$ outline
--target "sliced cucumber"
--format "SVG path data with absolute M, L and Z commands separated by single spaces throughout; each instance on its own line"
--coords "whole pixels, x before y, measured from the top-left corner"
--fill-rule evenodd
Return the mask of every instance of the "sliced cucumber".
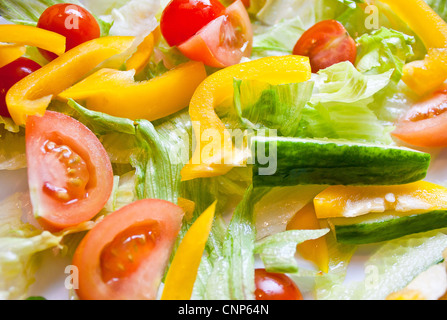
M 304 184 L 341 185 L 395 185 L 413 182 L 423 179 L 426 175 L 430 161 L 430 154 L 402 147 L 368 144 L 353 143 L 335 140 L 309 139 L 278 137 L 256 137 L 252 139 L 253 161 L 253 182 L 255 186 L 284 186 Z
M 362 217 L 329 219 L 329 223 L 335 234 L 337 241 L 341 243 L 357 245 L 375 243 L 402 237 L 408 235 L 447 227 L 447 210 L 436 210 L 423 213 L 408 215 L 396 215 L 384 213 L 371 216 L 369 214 Z

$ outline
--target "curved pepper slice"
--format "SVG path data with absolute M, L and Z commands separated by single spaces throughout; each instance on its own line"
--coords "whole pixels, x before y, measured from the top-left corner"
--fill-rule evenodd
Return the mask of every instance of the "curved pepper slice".
M 126 51 L 132 46 L 135 37 L 102 37 L 82 44 L 69 51 L 18 82 L 8 91 L 6 98 L 7 106 L 12 118 L 17 125 L 22 125 L 26 123 L 26 119 L 28 115 L 43 115 L 54 95 L 58 94 L 78 81 L 94 68 L 104 61 L 113 56 Z
M 297 245 L 297 250 L 303 258 L 315 263 L 322 272 L 328 273 L 329 267 L 329 255 L 326 237 L 324 236 L 316 239 L 306 241 Z M 310 202 L 295 214 L 295 216 L 291 219 L 287 225 L 287 230 L 307 230 L 320 229 L 321 227 L 316 215 L 313 203 Z
M 437 49 L 447 48 L 447 24 L 424 0 L 381 0 L 389 5 L 394 12 L 417 34 L 424 44 L 428 51 L 428 54 L 424 60 L 414 61 L 404 65 L 402 81 L 408 85 L 413 91 L 420 95 L 424 95 L 437 89 L 447 78 L 447 67 L 446 63 L 447 59 L 447 51 Z
M 424 181 L 419 181 L 413 183 L 395 186 L 330 186 L 317 195 L 314 199 L 314 203 L 316 214 L 318 219 L 343 217 L 347 218 L 354 217 L 374 212 L 384 212 L 388 211 L 406 213 L 412 213 L 424 211 L 441 210 L 447 209 L 447 188 L 436 184 Z
M 0 68 L 14 61 L 24 55 L 26 51 L 26 47 L 22 45 L 10 44 L 0 44 Z
M 188 106 L 190 100 L 196 88 L 207 77 L 205 66 L 200 62 L 191 61 L 178 66 L 162 75 L 147 81 L 134 82 L 134 71 L 122 71 L 111 69 L 102 69 L 98 71 L 72 87 L 59 94 L 59 98 L 84 101 L 87 108 L 114 116 L 132 119 L 146 119 L 150 121 L 156 120 L 172 114 Z
M 200 177 L 210 177 L 225 174 L 236 166 L 240 166 L 244 156 L 238 156 L 238 151 L 233 148 L 232 138 L 225 126 L 214 111 L 215 107 L 233 96 L 233 82 L 234 78 L 245 80 L 257 80 L 267 82 L 274 85 L 306 81 L 310 79 L 311 73 L 309 61 L 307 57 L 292 55 L 290 56 L 279 56 L 263 58 L 231 66 L 220 70 L 211 75 L 204 81 L 199 86 L 191 99 L 189 111 L 196 139 L 196 148 L 190 161 L 182 169 L 182 180 L 188 180 Z M 219 139 L 221 148 L 208 153 L 204 150 L 208 150 L 206 143 L 201 143 L 202 139 L 208 141 L 210 134 L 213 140 Z
M 203 212 L 192 225 L 185 235 L 180 244 L 174 257 L 167 273 L 161 298 L 163 300 L 190 300 L 198 270 L 205 246 L 210 233 L 215 212 L 216 202 L 215 202 Z
M 23 45 L 34 46 L 54 53 L 60 56 L 66 51 L 66 38 L 63 36 L 57 33 L 43 29 L 31 26 L 17 25 L 12 25 L 8 24 L 6 25 L 0 25 L 0 42 L 13 43 L 19 45 Z

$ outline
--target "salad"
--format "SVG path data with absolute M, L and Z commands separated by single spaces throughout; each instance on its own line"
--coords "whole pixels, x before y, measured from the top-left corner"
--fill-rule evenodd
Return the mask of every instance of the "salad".
M 26 172 L 26 188 L 18 190 L 4 182 L 1 189 L 13 191 L 0 199 L 0 298 L 6 300 L 30 299 L 42 295 L 31 290 L 45 266 L 41 257 L 48 255 L 66 260 L 62 299 L 101 300 L 149 299 L 174 300 L 444 300 L 447 296 L 447 184 L 436 174 L 445 167 L 442 154 L 447 144 L 447 12 L 444 0 L 92 0 L 66 2 L 55 0 L 0 0 L 0 100 L 0 172 Z M 346 282 L 358 254 L 365 258 L 361 265 L 364 277 Z

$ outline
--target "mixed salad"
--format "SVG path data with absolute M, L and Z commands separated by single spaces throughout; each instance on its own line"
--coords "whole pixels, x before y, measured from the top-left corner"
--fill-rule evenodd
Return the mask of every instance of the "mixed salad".
M 447 299 L 447 185 L 429 178 L 433 163 L 447 145 L 447 5 L 445 0 L 92 0 L 66 2 L 55 0 L 0 0 L 0 99 L 0 170 L 27 171 L 27 188 L 0 200 L 0 298 L 5 299 L 28 299 L 44 253 L 67 259 L 64 299 L 263 300 L 343 299 L 434 300 Z M 345 282 L 356 253 L 366 251 L 364 278 Z

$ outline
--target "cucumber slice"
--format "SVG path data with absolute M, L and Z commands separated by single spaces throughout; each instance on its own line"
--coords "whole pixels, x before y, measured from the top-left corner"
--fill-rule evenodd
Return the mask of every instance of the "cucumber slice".
M 374 219 L 366 217 L 364 221 L 359 220 L 360 217 L 352 218 L 354 221 L 349 218 L 345 218 L 329 219 L 329 223 L 333 231 L 338 242 L 346 244 L 355 244 L 355 245 L 375 243 L 395 239 L 408 235 L 447 227 L 447 210 L 435 210 L 429 212 L 410 215 L 396 216 L 384 214 L 382 219 L 378 214 Z M 353 223 L 349 224 L 350 219 Z
M 258 137 L 252 138 L 253 182 L 254 186 L 285 186 L 305 184 L 342 185 L 398 185 L 422 180 L 426 175 L 430 162 L 430 154 L 402 147 L 371 144 L 355 143 L 333 140 L 292 138 L 280 137 Z

